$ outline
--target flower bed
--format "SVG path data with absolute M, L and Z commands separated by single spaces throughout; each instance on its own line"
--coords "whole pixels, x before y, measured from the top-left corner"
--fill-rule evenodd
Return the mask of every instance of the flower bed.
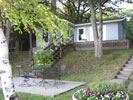
M 107 82 L 98 82 L 100 83 L 95 83 L 89 86 L 89 88 L 85 89 L 81 89 L 76 92 L 73 96 L 73 100 L 129 100 L 129 96 L 125 93 L 122 86 L 118 84 Z

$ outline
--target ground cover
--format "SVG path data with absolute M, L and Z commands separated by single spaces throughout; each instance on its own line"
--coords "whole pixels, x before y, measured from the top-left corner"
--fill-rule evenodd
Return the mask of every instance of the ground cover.
M 122 66 L 127 60 L 132 53 L 133 51 L 133 49 L 128 49 L 130 50 L 106 50 L 104 51 L 104 55 L 103 57 L 99 59 L 94 57 L 94 52 L 92 51 L 74 51 L 70 52 L 59 61 L 56 65 L 56 66 L 60 66 L 60 64 L 66 64 L 67 66 L 67 70 L 65 74 L 62 78 L 62 79 L 72 81 L 81 81 L 92 82 L 102 80 L 108 80 L 112 79 Z M 23 65 L 25 70 L 28 71 L 32 68 L 29 66 L 31 57 L 28 56 L 28 52 L 12 52 L 14 53 L 10 53 L 10 60 L 13 67 L 13 74 L 14 76 L 18 76 L 18 72 L 15 66 L 19 64 L 19 65 Z M 41 96 L 33 95 L 32 94 L 18 93 L 20 97 L 20 100 L 70 100 L 72 99 L 72 95 L 75 91 L 79 89 L 80 88 L 76 88 L 76 89 L 60 95 L 54 98 Z M 2 96 L 0 90 L 0 100 L 2 100 L 1 98 Z M 131 99 L 132 100 L 133 100 L 133 95 Z
M 127 60 L 132 53 L 133 50 L 131 49 L 127 50 L 108 50 L 104 51 L 104 55 L 103 57 L 99 59 L 94 57 L 94 52 L 92 51 L 80 51 L 74 52 L 74 51 L 69 53 L 58 62 L 56 66 L 60 66 L 60 64 L 66 64 L 67 66 L 67 70 L 65 76 L 63 78 L 64 80 L 81 81 L 92 82 L 102 80 L 109 80 L 113 78 L 120 69 L 122 66 Z

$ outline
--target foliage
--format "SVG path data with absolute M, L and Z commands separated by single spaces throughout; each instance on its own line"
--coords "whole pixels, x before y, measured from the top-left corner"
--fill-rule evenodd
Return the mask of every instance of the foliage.
M 132 20 L 128 22 L 128 26 L 129 34 L 127 38 L 129 39 L 132 44 L 133 42 L 133 20 Z
M 2 19 L 3 18 L 6 18 L 10 20 L 15 29 L 20 31 L 22 34 L 22 31 L 20 27 L 21 23 L 24 25 L 24 30 L 30 33 L 30 30 L 31 29 L 33 30 L 39 40 L 41 40 L 40 43 L 42 46 L 43 48 L 45 42 L 46 41 L 42 40 L 42 34 L 40 32 L 40 28 L 42 28 L 45 34 L 47 31 L 48 30 L 50 34 L 52 34 L 54 44 L 57 45 L 56 41 L 56 37 L 58 37 L 59 36 L 55 33 L 60 32 L 63 36 L 63 38 L 67 39 L 71 38 L 68 35 L 68 30 L 72 30 L 72 28 L 67 25 L 67 23 L 55 15 L 51 12 L 50 13 L 50 8 L 40 2 L 44 1 L 42 0 L 1 0 L 0 6 Z M 30 29 L 28 28 L 30 27 Z M 3 22 L 4 24 L 4 21 Z
M 88 15 L 89 8 L 88 5 L 88 1 L 86 0 L 73 0 L 69 1 L 71 0 L 68 0 L 64 1 L 66 0 L 62 1 L 64 0 L 59 0 L 59 2 L 63 5 L 63 9 L 58 8 L 59 14 L 61 14 L 62 17 L 74 23 L 77 23 L 85 21 L 89 19 L 88 16 L 85 15 Z
M 112 99 L 114 100 L 118 100 L 126 95 L 125 94 L 123 91 L 123 87 L 121 85 L 114 83 L 112 83 L 107 81 L 103 81 L 101 82 L 92 83 L 89 87 L 89 89 L 82 89 L 78 90 L 75 94 L 76 97 L 80 99 L 78 100 L 97 100 L 95 99 L 102 100 L 108 100 Z
M 54 63 L 53 55 L 53 51 L 49 50 L 50 51 L 43 50 L 39 50 L 41 51 L 37 51 L 35 54 L 34 58 L 34 62 L 35 66 L 41 66 L 42 68 L 46 68 L 51 67 Z
M 115 84 L 117 83 L 112 83 L 107 81 L 103 81 L 101 82 L 97 82 L 90 84 L 89 89 L 90 87 L 90 90 L 94 93 L 98 93 L 99 92 L 103 94 L 105 93 L 112 92 L 112 91 L 116 93 L 118 91 L 122 91 L 123 90 L 123 86 L 121 85 Z

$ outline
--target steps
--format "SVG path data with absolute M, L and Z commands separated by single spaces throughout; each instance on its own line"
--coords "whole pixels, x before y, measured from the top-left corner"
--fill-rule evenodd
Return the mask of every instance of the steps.
M 121 84 L 125 81 L 129 79 L 131 74 L 133 73 L 133 56 L 131 56 L 126 63 L 121 69 L 119 73 L 114 77 L 116 78 L 110 81 L 115 82 Z

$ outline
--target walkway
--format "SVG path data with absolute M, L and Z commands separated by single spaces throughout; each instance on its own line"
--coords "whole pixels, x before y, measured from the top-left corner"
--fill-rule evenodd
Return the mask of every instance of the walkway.
M 133 56 L 131 56 L 126 63 L 122 68 L 120 72 L 114 77 L 116 78 L 110 81 L 115 82 L 121 84 L 125 81 L 129 79 L 130 79 L 130 82 L 128 86 L 129 89 L 133 89 Z
M 29 83 L 33 86 L 27 87 L 20 87 L 19 85 L 23 82 L 23 78 L 19 77 L 18 77 L 13 79 L 15 87 L 15 89 L 17 92 L 21 92 L 35 94 L 40 95 L 53 97 L 62 93 L 66 92 L 82 85 L 86 85 L 88 83 L 84 82 L 78 82 L 66 81 L 62 81 L 57 83 L 57 86 L 54 86 L 54 84 L 55 80 L 46 80 L 46 82 L 49 82 L 45 84 L 45 87 L 41 86 L 39 86 L 33 82 L 33 79 L 29 79 L 31 80 L 27 83 Z M 35 79 L 35 82 L 38 83 L 42 80 L 40 79 Z M 1 81 L 0 83 L 0 89 L 1 87 Z

